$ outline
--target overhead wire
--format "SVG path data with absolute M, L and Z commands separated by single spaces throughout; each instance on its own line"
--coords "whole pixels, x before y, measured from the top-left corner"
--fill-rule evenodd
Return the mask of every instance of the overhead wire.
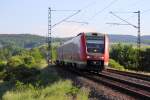
M 74 16 L 78 14 L 85 9 L 94 4 L 95 4 L 96 1 L 95 1 L 91 3 L 90 3 L 84 7 L 77 11 L 77 10 L 51 10 L 54 11 L 76 11 L 75 13 L 63 19 L 59 22 L 53 25 L 52 28 L 63 22 L 67 21 L 67 19 L 69 19 Z M 72 20 L 72 22 L 73 22 L 73 21 Z M 75 22 L 75 21 L 74 20 L 74 22 Z M 79 23 L 79 22 L 78 21 L 78 23 Z
M 111 6 L 117 1 L 119 0 L 114 0 L 111 2 L 106 6 L 102 9 L 96 13 L 90 18 L 89 18 L 87 22 L 89 23 L 89 19 L 91 22 L 92 19 L 105 10 Z M 78 28 L 76 28 L 76 31 L 80 29 Z M 82 26 L 84 25 L 83 23 Z M 88 6 L 87 5 L 87 7 L 88 7 Z M 85 9 L 85 8 L 84 7 L 84 9 Z
M 96 17 L 96 16 L 104 11 L 118 1 L 119 0 L 114 0 L 112 1 L 102 9 L 94 14 L 90 19 L 90 21 Z M 90 3 L 84 7 L 80 9 L 80 12 L 84 10 L 85 9 L 86 9 L 94 4 L 95 4 L 96 1 L 95 1 L 91 3 Z M 57 25 L 58 24 L 60 23 L 57 23 L 53 25 L 53 27 Z M 64 19 L 60 22 L 66 21 L 66 19 Z M 87 23 L 89 23 L 88 21 Z M 79 12 L 78 11 L 78 13 L 79 13 Z M 68 17 L 68 19 L 69 19 L 69 18 Z M 73 21 L 72 20 L 72 22 L 73 22 Z M 82 23 L 82 25 L 83 25 L 83 24 Z M 76 30 L 77 30 L 77 29 L 76 28 Z
M 53 25 L 52 28 L 56 26 L 57 25 L 58 25 L 63 22 L 77 14 L 82 10 L 78 10 L 78 11 L 71 15 L 63 19 L 59 22 Z
M 134 25 L 127 21 L 128 20 L 123 19 L 112 12 L 110 12 L 112 15 L 125 22 L 129 25 L 134 26 L 132 27 L 138 28 L 138 27 Z
M 90 19 L 94 19 L 97 15 L 101 13 L 111 6 L 116 2 L 119 0 L 113 0 L 113 1 L 109 3 L 109 4 L 99 11 L 94 14 Z
M 141 12 L 142 14 L 145 13 L 150 12 L 150 9 L 146 9 L 148 10 L 145 10 Z
M 81 27 L 82 24 L 82 26 L 86 24 L 86 25 L 90 23 L 86 22 L 81 21 L 83 22 L 81 23 L 77 21 L 64 21 L 66 22 L 70 22 L 74 23 L 72 22 L 79 23 L 80 23 L 80 26 L 79 26 L 78 26 L 74 29 L 71 31 L 75 32 L 73 31 L 78 31 L 79 29 L 79 27 Z M 92 2 L 91 2 L 85 6 L 80 9 L 80 13 L 81 12 L 86 9 L 94 5 L 94 3 L 95 5 L 97 1 L 96 0 Z
M 90 21 L 96 17 L 96 16 L 104 11 L 111 6 L 116 2 L 119 0 L 114 0 L 111 2 L 106 6 L 102 9 L 96 13 L 91 17 L 89 18 L 87 22 L 90 23 L 89 21 Z M 80 29 L 78 28 L 76 28 L 76 31 Z M 81 25 L 84 26 L 84 24 Z

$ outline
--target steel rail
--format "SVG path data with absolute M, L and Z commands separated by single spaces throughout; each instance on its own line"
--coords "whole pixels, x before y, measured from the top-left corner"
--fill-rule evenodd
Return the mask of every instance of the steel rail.
M 118 74 L 131 77 L 139 79 L 146 81 L 150 81 L 150 75 L 146 75 L 138 73 L 128 72 L 122 71 L 111 69 L 106 69 L 107 72 L 115 73 Z
M 141 84 L 127 80 L 126 80 L 122 78 L 110 75 L 103 73 L 87 72 L 75 69 L 73 69 L 69 67 L 69 70 L 68 67 L 66 67 L 62 69 L 66 69 L 73 74 L 73 73 L 78 75 L 81 76 L 82 76 L 91 80 L 97 83 L 101 83 L 107 86 L 116 90 L 120 90 L 119 91 L 135 97 L 141 99 L 145 98 L 143 99 L 145 100 L 150 100 L 150 86 L 148 85 Z

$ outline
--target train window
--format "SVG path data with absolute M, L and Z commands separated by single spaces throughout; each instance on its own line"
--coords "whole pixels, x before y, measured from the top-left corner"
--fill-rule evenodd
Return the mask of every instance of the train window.
M 87 43 L 87 52 L 92 53 L 103 53 L 104 51 L 104 44 L 91 43 Z
M 86 39 L 89 40 L 104 40 L 104 36 L 86 36 Z
M 97 33 L 92 33 L 93 36 L 97 36 Z
M 87 52 L 92 53 L 104 53 L 104 36 L 93 35 L 91 36 L 86 36 L 87 50 Z

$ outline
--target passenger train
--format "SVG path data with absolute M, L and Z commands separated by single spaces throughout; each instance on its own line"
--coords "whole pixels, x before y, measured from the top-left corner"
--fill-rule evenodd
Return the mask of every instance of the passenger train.
M 78 34 L 78 35 L 70 40 L 69 40 L 64 43 L 59 47 L 57 49 L 57 55 L 56 64 L 61 65 L 69 65 L 69 67 L 75 68 L 83 70 L 87 70 L 94 71 L 98 72 L 103 70 L 106 67 L 104 66 L 108 66 L 109 58 L 109 40 L 107 35 L 102 33 L 90 32 L 83 33 L 85 32 Z

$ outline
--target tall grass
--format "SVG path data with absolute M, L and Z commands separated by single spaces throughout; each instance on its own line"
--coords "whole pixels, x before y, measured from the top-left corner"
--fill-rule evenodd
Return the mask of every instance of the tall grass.
M 81 89 L 80 91 L 80 89 L 73 86 L 71 81 L 67 80 L 63 80 L 59 81 L 51 85 L 49 85 L 45 87 L 36 87 L 30 84 L 25 85 L 25 84 L 19 82 L 16 84 L 16 88 L 11 90 L 12 91 L 8 91 L 3 95 L 2 99 L 5 100 L 73 100 L 71 99 L 76 98 L 78 100 L 88 100 L 88 91 L 87 93 L 86 89 Z
M 112 59 L 110 59 L 109 64 L 110 67 L 118 70 L 123 71 L 125 70 L 124 66 L 120 65 L 119 63 Z

